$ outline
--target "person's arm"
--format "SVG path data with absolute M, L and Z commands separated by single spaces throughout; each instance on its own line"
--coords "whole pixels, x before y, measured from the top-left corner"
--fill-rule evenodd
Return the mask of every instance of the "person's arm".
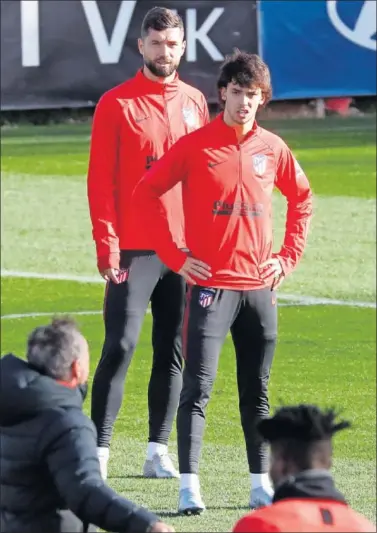
M 287 276 L 297 265 L 303 254 L 307 239 L 310 221 L 312 216 L 312 193 L 308 179 L 295 158 L 289 148 L 284 144 L 280 151 L 277 163 L 276 176 L 276 186 L 287 199 L 287 213 L 285 233 L 283 244 L 278 254 L 273 255 L 278 259 L 281 264 L 284 276 Z
M 62 415 L 55 416 L 53 424 L 46 428 L 42 436 L 40 446 L 40 453 L 47 465 L 56 487 L 61 497 L 69 509 L 83 522 L 95 525 L 105 530 L 119 533 L 132 532 L 146 532 L 159 522 L 159 518 L 145 509 L 120 496 L 103 482 L 101 475 L 99 463 L 97 455 L 95 433 L 90 421 L 85 415 L 74 417 L 66 413 Z
M 185 181 L 188 175 L 188 160 L 190 156 L 189 145 L 183 137 L 161 158 L 153 166 L 144 176 L 136 186 L 133 194 L 132 201 L 141 214 L 143 224 L 152 237 L 153 248 L 164 264 L 185 278 L 187 282 L 195 284 L 195 278 L 205 280 L 211 277 L 209 266 L 198 259 L 189 255 L 178 248 L 173 239 L 169 226 L 166 210 L 161 200 L 162 196 L 176 185 Z
M 201 108 L 203 120 L 202 127 L 210 122 L 210 117 L 209 113 L 208 104 L 206 99 L 203 94 L 202 97 Z
M 177 247 L 170 232 L 166 210 L 160 197 L 179 183 L 185 180 L 187 173 L 187 166 L 185 149 L 181 139 L 161 158 L 155 162 L 151 169 L 147 172 L 137 185 L 134 191 L 132 200 L 134 204 L 140 212 L 143 218 L 143 224 L 151 235 L 154 243 L 154 249 L 164 263 L 175 272 L 179 272 L 188 255 Z
M 116 185 L 115 181 L 119 149 L 119 114 L 116 107 L 117 103 L 115 98 L 105 95 L 98 102 L 93 119 L 87 185 L 87 190 L 93 237 L 96 246 L 98 270 L 102 273 L 107 269 L 118 269 L 120 257 L 119 244 L 116 225 L 115 192 Z
M 183 276 L 187 282 L 195 284 L 194 277 L 204 280 L 210 278 L 210 267 L 198 259 L 190 256 L 178 248 L 173 239 L 169 227 L 166 210 L 161 199 L 164 194 L 179 183 L 184 182 L 188 174 L 188 160 L 190 156 L 188 143 L 182 138 L 159 160 L 152 167 L 138 184 L 134 191 L 132 201 L 143 217 L 143 223 L 152 237 L 154 244 L 154 249 L 162 261 L 166 265 L 173 271 Z

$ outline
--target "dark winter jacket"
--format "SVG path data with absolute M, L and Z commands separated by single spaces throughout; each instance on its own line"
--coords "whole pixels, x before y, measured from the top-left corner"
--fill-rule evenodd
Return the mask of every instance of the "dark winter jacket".
M 104 483 L 101 477 L 96 447 L 96 433 L 93 423 L 82 411 L 83 396 L 77 388 L 71 389 L 44 375 L 19 358 L 9 354 L 0 359 L 0 532 L 5 533 L 58 533 L 68 531 L 85 531 L 89 524 L 93 524 L 105 530 L 113 532 L 144 532 L 158 520 L 156 516 L 118 495 Z

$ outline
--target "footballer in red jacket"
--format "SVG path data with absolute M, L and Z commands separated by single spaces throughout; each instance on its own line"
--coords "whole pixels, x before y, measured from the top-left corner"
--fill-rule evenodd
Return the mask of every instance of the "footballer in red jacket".
M 205 412 L 216 374 L 220 352 L 227 333 L 231 331 L 236 354 L 240 412 L 252 484 L 250 504 L 253 509 L 270 502 L 273 493 L 268 476 L 267 448 L 255 431 L 256 422 L 269 414 L 268 385 L 277 336 L 277 316 L 276 289 L 299 262 L 305 247 L 312 210 L 312 194 L 308 179 L 293 155 L 281 138 L 259 126 L 254 118 L 258 108 L 266 104 L 272 95 L 268 66 L 256 55 L 236 51 L 222 66 L 218 82 L 219 93 L 224 104 L 224 111 L 211 123 L 179 140 L 166 155 L 157 162 L 135 189 L 134 202 L 143 217 L 158 255 L 167 266 L 184 277 L 189 284 L 183 329 L 185 365 L 177 422 L 179 461 L 181 480 L 179 511 L 183 513 L 199 513 L 205 508 L 201 497 L 198 476 L 200 454 L 205 423 Z M 169 228 L 169 214 L 161 199 L 177 183 L 182 186 L 187 252 L 179 249 Z M 285 238 L 279 253 L 273 254 L 272 197 L 274 186 L 286 197 L 288 205 Z
M 332 410 L 321 411 L 316 405 L 283 406 L 270 418 L 261 420 L 258 425 L 258 430 L 261 435 L 271 446 L 270 474 L 275 487 L 275 492 L 272 505 L 247 514 L 236 523 L 233 529 L 234 533 L 256 533 L 289 532 L 294 533 L 329 532 L 376 532 L 376 526 L 348 505 L 342 493 L 337 489 L 330 471 L 332 464 L 332 438 L 334 434 L 350 425 L 348 421 L 336 421 L 337 414 Z
M 157 6 L 148 12 L 143 21 L 138 45 L 145 64 L 133 78 L 106 92 L 101 98 L 95 111 L 92 133 L 87 188 L 94 240 L 96 245 L 98 269 L 107 282 L 104 310 L 105 337 L 101 358 L 94 377 L 92 396 L 92 417 L 98 433 L 98 452 L 103 474 L 105 478 L 113 425 L 122 403 L 125 378 L 138 340 L 142 323 L 150 301 L 153 319 L 152 343 L 153 347 L 153 361 L 148 393 L 149 413 L 149 440 L 144 472 L 145 477 L 178 477 L 177 473 L 167 453 L 168 440 L 177 408 L 182 384 L 182 345 L 181 336 L 186 286 L 183 278 L 163 264 L 155 252 L 151 229 L 140 224 L 138 211 L 134 207 L 131 198 L 135 186 L 149 168 L 181 137 L 209 122 L 207 103 L 202 93 L 180 80 L 176 71 L 185 49 L 183 21 L 173 11 Z M 171 234 L 177 249 L 185 249 L 181 185 L 177 184 L 163 198 Z

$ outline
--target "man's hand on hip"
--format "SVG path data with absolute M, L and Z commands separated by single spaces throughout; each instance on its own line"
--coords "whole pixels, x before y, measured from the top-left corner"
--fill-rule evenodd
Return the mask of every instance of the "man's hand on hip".
M 208 280 L 211 276 L 211 268 L 205 263 L 199 260 L 192 257 L 188 257 L 178 273 L 189 283 L 196 284 L 196 282 L 193 277 L 203 280 Z
M 282 283 L 285 277 L 282 266 L 278 258 L 273 257 L 268 260 L 264 262 L 259 266 L 259 270 L 261 279 L 267 284 L 272 281 L 271 290 L 276 290 Z
M 112 281 L 113 283 L 118 284 L 119 282 L 117 275 L 118 275 L 118 270 L 113 268 L 108 268 L 101 271 L 100 272 L 101 276 L 107 281 Z

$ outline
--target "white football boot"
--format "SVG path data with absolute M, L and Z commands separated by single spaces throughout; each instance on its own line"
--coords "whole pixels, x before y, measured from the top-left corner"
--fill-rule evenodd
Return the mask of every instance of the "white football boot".
M 179 473 L 174 466 L 170 457 L 167 453 L 162 454 L 155 454 L 152 459 L 148 459 L 144 462 L 143 472 L 144 477 L 149 478 L 179 478 L 180 474 Z

